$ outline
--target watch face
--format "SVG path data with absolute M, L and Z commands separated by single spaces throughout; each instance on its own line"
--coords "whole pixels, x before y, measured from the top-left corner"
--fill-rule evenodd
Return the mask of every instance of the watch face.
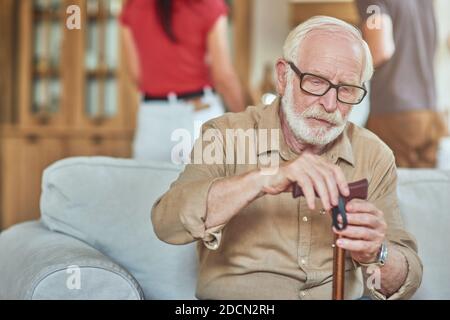
M 387 258 L 388 250 L 387 252 L 387 247 L 386 243 L 383 243 L 381 248 L 379 257 L 378 262 L 381 266 L 385 265 L 385 263 Z

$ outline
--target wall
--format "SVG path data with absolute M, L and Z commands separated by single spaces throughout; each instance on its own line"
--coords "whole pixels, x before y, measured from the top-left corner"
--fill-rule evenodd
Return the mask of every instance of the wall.
M 250 80 L 252 86 L 257 86 L 261 80 L 263 68 L 266 63 L 270 63 L 274 64 L 277 58 L 282 56 L 282 47 L 285 39 L 289 31 L 289 0 L 253 0 L 253 23 L 252 52 Z
M 435 6 L 436 16 L 439 32 L 439 41 L 436 58 L 436 74 L 438 97 L 438 107 L 441 109 L 450 110 L 450 43 L 447 43 L 447 40 L 450 35 L 450 1 L 446 0 L 435 0 Z M 449 115 L 449 123 L 450 121 L 450 113 Z

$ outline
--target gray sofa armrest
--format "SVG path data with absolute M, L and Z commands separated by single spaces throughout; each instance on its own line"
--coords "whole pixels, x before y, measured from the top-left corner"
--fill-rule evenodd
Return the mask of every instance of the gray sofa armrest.
M 81 241 L 66 235 L 50 231 L 37 221 L 21 223 L 1 233 L 0 234 L 0 299 L 143 299 L 143 293 L 138 283 L 128 272 L 95 249 Z

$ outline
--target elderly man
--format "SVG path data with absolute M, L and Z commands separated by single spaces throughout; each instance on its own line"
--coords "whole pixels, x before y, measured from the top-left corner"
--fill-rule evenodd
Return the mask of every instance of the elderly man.
M 155 204 L 152 210 L 152 220 L 155 232 L 161 240 L 175 245 L 198 241 L 199 265 L 197 297 L 201 299 L 327 299 L 331 297 L 333 231 L 343 237 L 335 244 L 347 250 L 345 299 L 356 299 L 362 296 L 365 286 L 364 279 L 370 269 L 369 278 L 379 277 L 379 285 L 371 286 L 370 295 L 376 299 L 397 299 L 410 297 L 420 285 L 422 268 L 414 238 L 404 230 L 397 203 L 395 161 L 391 150 L 373 134 L 347 121 L 351 108 L 362 100 L 366 94 L 364 83 L 373 75 L 372 60 L 369 49 L 357 29 L 342 21 L 327 17 L 314 17 L 294 29 L 286 39 L 283 58 L 276 62 L 277 88 L 280 98 L 269 106 L 249 107 L 245 112 L 225 115 L 211 121 L 203 126 L 203 133 L 214 128 L 215 138 L 198 140 L 196 146 L 210 147 L 213 143 L 222 150 L 221 161 L 188 164 L 178 179 Z M 347 182 L 367 178 L 369 182 L 368 200 L 351 200 L 346 206 L 349 226 L 341 231 L 331 229 L 329 210 L 338 204 L 339 195 L 347 196 L 349 192 Z M 258 143 L 258 149 L 245 142 L 232 144 L 226 139 L 228 130 L 255 130 L 255 135 L 259 137 L 259 132 L 280 132 L 273 144 Z M 306 197 L 294 198 L 290 192 L 294 183 L 300 185 Z M 246 153 L 245 161 L 236 156 L 243 149 Z M 272 159 L 271 168 L 266 166 L 268 156 Z M 278 169 L 274 171 L 273 163 L 278 163 Z M 254 155 L 256 162 L 249 161 Z

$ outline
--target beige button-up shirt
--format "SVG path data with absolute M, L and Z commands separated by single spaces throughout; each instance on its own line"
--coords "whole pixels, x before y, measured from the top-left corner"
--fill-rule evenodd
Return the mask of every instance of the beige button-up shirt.
M 331 217 L 322 210 L 320 199 L 316 200 L 316 210 L 309 210 L 304 197 L 294 199 L 291 193 L 283 193 L 275 196 L 267 195 L 259 198 L 243 209 L 228 222 L 210 229 L 205 229 L 208 190 L 216 180 L 258 169 L 268 156 L 275 156 L 280 164 L 298 156 L 286 145 L 280 126 L 279 109 L 281 100 L 277 99 L 271 106 L 250 107 L 243 113 L 229 113 L 210 121 L 203 126 L 203 132 L 215 128 L 213 138 L 197 140 L 196 145 L 206 148 L 213 145 L 224 152 L 216 153 L 215 162 L 206 161 L 189 164 L 170 188 L 154 205 L 152 211 L 152 222 L 157 236 L 163 241 L 174 244 L 183 244 L 198 241 L 199 270 L 196 296 L 201 299 L 331 299 L 332 285 L 333 233 L 331 229 Z M 387 239 L 403 253 L 408 263 L 408 274 L 405 283 L 390 299 L 409 298 L 421 283 L 422 265 L 417 253 L 417 246 L 414 238 L 404 228 L 397 202 L 396 187 L 397 178 L 394 157 L 390 149 L 372 133 L 349 122 L 343 133 L 322 156 L 342 169 L 348 182 L 366 178 L 369 182 L 368 200 L 384 212 L 388 226 Z M 252 146 L 249 142 L 231 144 L 225 138 L 227 129 L 251 129 L 257 133 L 262 129 L 278 129 L 279 135 L 275 138 L 268 133 L 269 143 Z M 345 299 L 357 299 L 363 295 L 365 284 L 361 268 L 354 263 L 347 251 L 346 266 Z M 237 154 L 245 150 L 246 160 L 238 163 Z M 379 299 L 385 298 L 375 290 L 370 290 L 372 297 Z M 251 161 L 252 157 L 258 161 Z

